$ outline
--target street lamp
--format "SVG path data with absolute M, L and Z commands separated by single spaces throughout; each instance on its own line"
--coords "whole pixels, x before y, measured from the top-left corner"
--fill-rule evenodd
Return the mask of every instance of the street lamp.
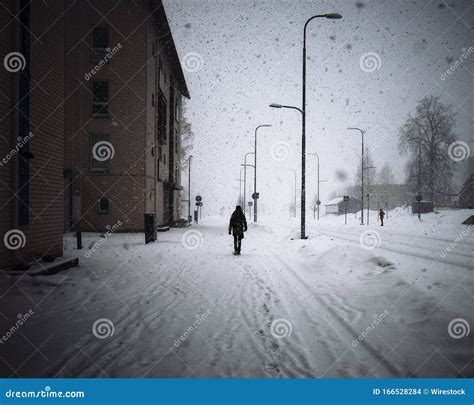
M 292 169 L 288 169 L 286 170 L 294 172 L 294 207 L 294 217 L 296 217 L 296 211 L 297 209 L 296 205 L 296 201 L 297 189 L 296 191 L 297 185 L 297 180 L 296 175 L 297 177 L 296 170 Z
M 254 154 L 254 192 L 253 196 L 254 200 L 254 222 L 257 222 L 257 201 L 258 197 L 257 192 L 257 133 L 259 128 L 266 127 L 271 127 L 271 125 L 269 124 L 262 124 L 264 125 L 260 125 L 255 128 L 255 133 Z
M 321 201 L 320 200 L 320 183 L 323 181 L 320 181 L 320 165 L 319 156 L 317 152 L 313 153 L 308 153 L 308 155 L 316 156 L 317 158 L 317 170 L 318 174 L 317 197 L 317 218 L 319 222 L 320 214 L 320 209 L 319 209 Z
M 244 161 L 244 211 L 245 213 L 246 199 L 246 176 L 247 164 L 246 159 L 247 161 L 247 156 L 251 154 L 254 154 L 254 152 L 249 152 L 245 154 Z
M 364 176 L 364 137 L 365 131 L 361 130 L 360 128 L 354 127 L 349 127 L 348 130 L 356 130 L 360 132 L 361 134 L 362 141 L 361 160 L 361 213 L 361 225 L 364 225 L 364 213 L 363 215 L 364 207 Z
M 188 159 L 188 222 L 191 223 L 191 178 L 191 160 L 193 157 L 191 154 Z
M 242 166 L 244 169 L 244 195 L 245 197 L 246 182 L 246 178 L 245 180 L 246 175 L 246 171 L 247 167 L 251 167 L 255 169 L 255 166 L 250 164 L 248 164 L 244 163 L 246 164 L 241 164 L 241 168 Z M 246 201 L 245 200 L 244 205 L 246 204 Z M 249 218 L 251 217 L 249 214 Z M 245 210 L 244 211 L 245 213 Z
M 422 201 L 421 192 L 421 138 L 411 138 L 406 140 L 408 141 L 406 142 L 417 142 L 418 144 L 418 194 L 416 197 L 416 199 L 418 203 L 418 217 L 420 221 L 421 219 L 421 199 Z
M 316 18 L 339 19 L 343 17 L 340 14 L 334 13 L 318 15 L 313 16 L 306 21 L 303 32 L 303 53 L 302 57 L 303 61 L 302 88 L 302 108 L 300 109 L 295 107 L 285 106 L 278 104 L 272 104 L 271 107 L 276 108 L 291 108 L 299 110 L 302 115 L 302 168 L 301 197 L 301 239 L 306 239 L 305 230 L 305 179 L 305 159 L 306 139 L 305 135 L 306 117 L 306 32 L 309 22 Z
M 367 184 L 367 195 L 366 193 L 367 201 L 367 225 L 369 225 L 369 215 L 370 203 L 369 196 L 370 198 L 369 187 L 370 183 L 368 177 Z M 364 167 L 363 170 L 371 169 L 375 169 L 377 167 L 371 166 L 367 166 L 369 167 Z

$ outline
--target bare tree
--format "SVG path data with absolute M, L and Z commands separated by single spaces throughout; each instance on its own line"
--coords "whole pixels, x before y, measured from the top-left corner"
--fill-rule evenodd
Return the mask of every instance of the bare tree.
M 418 181 L 418 146 L 420 146 L 421 166 L 420 174 L 421 182 L 421 192 L 426 193 L 431 200 L 436 203 L 445 202 L 450 191 L 453 174 L 453 163 L 447 151 L 450 144 L 456 140 L 453 130 L 455 123 L 455 114 L 451 106 L 441 103 L 438 96 L 426 96 L 418 103 L 414 117 L 410 114 L 404 125 L 399 130 L 399 148 L 401 153 L 409 153 L 410 157 L 406 169 L 407 183 L 410 190 L 416 193 Z
M 381 184 L 387 185 L 388 184 L 394 184 L 395 180 L 395 175 L 391 167 L 388 163 L 385 163 L 383 167 L 381 169 L 378 174 L 378 183 Z
M 180 128 L 181 148 L 181 152 L 180 156 L 181 160 L 181 165 L 184 165 L 188 158 L 193 148 L 194 133 L 192 129 L 191 123 L 187 120 L 187 107 L 186 102 L 183 98 L 182 105 L 182 114 Z

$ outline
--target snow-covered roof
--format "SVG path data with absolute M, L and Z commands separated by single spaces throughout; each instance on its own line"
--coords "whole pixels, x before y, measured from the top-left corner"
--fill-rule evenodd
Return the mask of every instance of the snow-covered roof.
M 342 202 L 343 201 L 343 197 L 337 197 L 327 202 L 325 205 L 336 205 Z

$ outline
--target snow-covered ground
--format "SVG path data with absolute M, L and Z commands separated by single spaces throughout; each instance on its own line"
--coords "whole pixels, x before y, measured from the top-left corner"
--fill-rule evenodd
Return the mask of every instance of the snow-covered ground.
M 72 235 L 64 237 L 67 255 L 80 255 L 81 267 L 49 276 L 0 276 L 0 331 L 9 331 L 21 316 L 31 310 L 32 314 L 0 344 L 1 376 L 123 377 L 474 377 L 474 333 L 467 332 L 474 323 L 474 227 L 460 225 L 474 210 L 443 211 L 423 216 L 422 221 L 403 210 L 389 212 L 383 228 L 378 225 L 375 213 L 371 213 L 371 226 L 360 226 L 356 214 L 349 215 L 347 227 L 342 216 L 323 216 L 319 222 L 308 220 L 308 240 L 299 240 L 299 221 L 264 218 L 257 224 L 251 224 L 244 240 L 242 256 L 232 256 L 232 238 L 227 235 L 227 218 L 205 218 L 199 225 L 158 234 L 157 243 L 144 245 L 142 234 L 115 234 L 102 240 L 95 234 L 83 235 L 85 249 L 76 252 Z

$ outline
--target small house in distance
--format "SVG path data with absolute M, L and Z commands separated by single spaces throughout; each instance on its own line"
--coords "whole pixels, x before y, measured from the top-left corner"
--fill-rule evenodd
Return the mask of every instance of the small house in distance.
M 347 213 L 355 213 L 361 209 L 361 201 L 355 198 L 351 198 L 346 202 L 343 197 L 336 197 L 325 204 L 325 210 L 326 214 L 330 214 L 343 215 L 347 208 Z

